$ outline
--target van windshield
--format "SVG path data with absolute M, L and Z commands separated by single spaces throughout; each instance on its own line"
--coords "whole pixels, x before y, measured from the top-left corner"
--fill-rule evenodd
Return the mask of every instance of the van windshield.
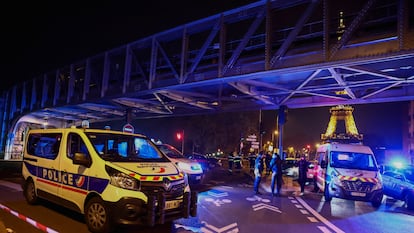
M 159 145 L 156 146 L 165 154 L 169 157 L 171 158 L 175 158 L 177 159 L 181 158 L 185 158 L 180 151 L 179 151 L 174 147 L 169 145 L 163 144 Z
M 371 154 L 360 153 L 350 152 L 344 152 L 332 151 L 331 154 L 331 167 L 339 168 L 356 169 L 373 171 L 377 171 L 378 169 L 374 156 Z
M 139 137 L 131 135 L 116 134 L 108 133 L 99 133 L 91 132 L 87 134 L 96 151 L 102 159 L 109 161 L 116 162 L 141 162 L 145 161 L 158 162 L 168 162 L 169 160 L 161 153 L 157 150 L 155 146 L 151 141 L 144 137 Z

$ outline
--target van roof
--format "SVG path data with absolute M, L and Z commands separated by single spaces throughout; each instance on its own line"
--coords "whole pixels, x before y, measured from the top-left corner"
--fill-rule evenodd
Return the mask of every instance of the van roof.
M 120 131 L 103 129 L 93 129 L 89 128 L 83 129 L 85 128 L 78 128 L 71 127 L 67 128 L 58 128 L 38 129 L 32 129 L 28 132 L 33 133 L 59 132 L 80 132 L 78 131 L 86 132 L 105 133 L 118 134 L 122 134 L 133 135 L 141 137 L 146 137 L 145 135 L 133 133 L 129 133 Z
M 332 151 L 338 151 L 355 152 L 371 154 L 373 154 L 373 153 L 370 147 L 365 145 L 359 144 L 351 144 L 331 143 L 327 143 L 320 146 L 319 145 L 318 151 L 324 151 L 328 149 L 329 149 Z

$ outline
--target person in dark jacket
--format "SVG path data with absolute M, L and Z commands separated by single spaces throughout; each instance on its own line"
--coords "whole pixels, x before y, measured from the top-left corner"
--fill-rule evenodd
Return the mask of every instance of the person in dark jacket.
M 270 174 L 271 170 L 270 162 L 272 158 L 272 155 L 270 153 L 266 153 L 265 156 L 266 173 L 266 176 Z
M 265 155 L 264 151 L 260 151 L 255 161 L 255 165 L 254 172 L 255 176 L 254 185 L 254 190 L 255 194 L 259 195 L 261 194 L 259 191 L 259 187 L 264 169 L 264 159 Z
M 283 180 L 282 177 L 282 161 L 277 153 L 274 153 L 270 162 L 270 167 L 272 172 L 271 187 L 272 196 L 277 195 L 275 194 L 280 195 Z M 276 186 L 276 194 L 275 191 L 275 184 Z
M 307 172 L 309 163 L 306 159 L 305 156 L 301 156 L 301 158 L 298 163 L 298 171 L 299 178 L 298 176 L 298 181 L 300 185 L 300 195 L 303 195 L 304 193 L 305 184 L 307 179 Z

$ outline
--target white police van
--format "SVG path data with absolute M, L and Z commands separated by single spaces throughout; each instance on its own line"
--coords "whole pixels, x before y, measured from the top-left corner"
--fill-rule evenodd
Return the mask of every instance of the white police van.
M 144 135 L 105 130 L 70 127 L 72 128 L 40 129 L 29 130 L 25 140 L 22 170 L 24 195 L 28 203 L 35 204 L 39 198 L 48 200 L 83 214 L 88 228 L 92 232 L 110 232 L 119 224 L 152 226 L 183 217 L 196 216 L 197 208 L 197 192 L 191 192 L 186 175 L 182 172 Z
M 324 197 L 326 201 L 330 201 L 333 197 L 351 200 L 371 202 L 374 207 L 379 207 L 382 201 L 383 195 L 382 177 L 374 155 L 371 149 L 367 146 L 360 144 L 344 144 L 332 142 L 319 146 L 317 150 L 316 157 L 318 166 L 316 176 L 317 187 L 324 192 Z

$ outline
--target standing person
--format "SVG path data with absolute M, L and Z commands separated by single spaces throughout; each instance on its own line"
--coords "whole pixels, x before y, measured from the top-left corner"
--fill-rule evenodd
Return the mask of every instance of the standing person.
M 267 152 L 265 155 L 265 159 L 266 171 L 266 176 L 270 174 L 271 169 L 270 162 L 272 158 L 272 154 L 271 156 L 270 153 Z
M 260 151 L 255 161 L 255 166 L 254 171 L 255 177 L 254 184 L 254 188 L 255 194 L 259 195 L 261 194 L 259 191 L 259 186 L 261 181 L 262 175 L 264 168 L 264 160 L 263 162 L 264 156 L 265 156 L 264 151 Z
M 300 185 L 300 195 L 303 195 L 304 193 L 305 184 L 307 179 L 307 172 L 309 163 L 308 162 L 305 157 L 305 156 L 302 155 L 301 158 L 298 163 L 298 168 L 299 174 L 298 181 Z
M 249 153 L 248 160 L 249 158 L 249 163 L 250 171 L 248 172 L 254 172 L 255 161 L 256 157 L 254 153 Z
M 280 195 L 282 183 L 282 161 L 277 153 L 274 153 L 270 162 L 270 166 L 272 171 L 271 188 L 272 196 L 276 195 L 275 194 L 275 183 L 276 185 L 276 194 L 279 195 Z
M 228 170 L 231 175 L 233 170 L 233 166 L 234 160 L 233 155 L 234 154 L 230 153 L 228 155 Z

